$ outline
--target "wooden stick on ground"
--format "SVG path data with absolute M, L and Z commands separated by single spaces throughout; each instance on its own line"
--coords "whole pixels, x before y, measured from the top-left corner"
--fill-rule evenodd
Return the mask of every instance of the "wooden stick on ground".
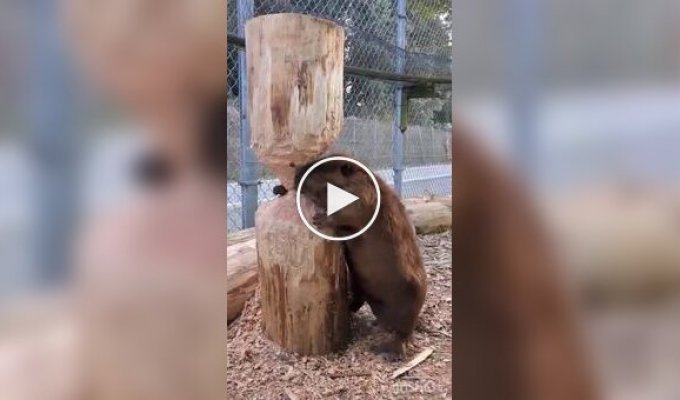
M 433 352 L 433 348 L 427 348 L 424 350 L 411 360 L 408 364 L 401 368 L 395 371 L 392 375 L 392 379 L 395 379 L 402 375 L 421 363 L 430 356 Z

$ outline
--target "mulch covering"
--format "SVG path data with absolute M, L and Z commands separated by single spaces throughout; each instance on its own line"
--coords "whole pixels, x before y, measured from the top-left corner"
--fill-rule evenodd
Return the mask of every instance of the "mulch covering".
M 259 291 L 247 302 L 241 316 L 228 327 L 228 354 L 227 397 L 236 400 L 273 400 L 284 399 L 297 400 L 322 399 L 451 399 L 452 337 L 451 318 L 452 314 L 451 281 L 452 276 L 451 253 L 451 230 L 440 234 L 426 235 L 419 237 L 428 277 L 428 294 L 411 344 L 404 360 L 390 362 L 369 351 L 372 345 L 386 337 L 381 328 L 370 323 L 375 319 L 367 305 L 353 315 L 352 325 L 353 339 L 345 352 L 325 356 L 307 357 L 287 353 L 266 338 L 262 332 L 259 299 Z M 428 346 L 434 349 L 433 354 L 419 365 L 394 380 L 390 377 L 393 373 Z

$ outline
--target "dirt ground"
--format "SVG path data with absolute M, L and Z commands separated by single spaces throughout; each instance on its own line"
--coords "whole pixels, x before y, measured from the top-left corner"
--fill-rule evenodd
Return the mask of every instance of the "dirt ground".
M 258 292 L 247 303 L 241 316 L 229 326 L 227 350 L 228 358 L 227 393 L 229 398 L 239 400 L 273 400 L 284 399 L 297 400 L 320 399 L 451 399 L 452 335 L 451 317 L 452 309 L 451 286 L 452 271 L 451 260 L 451 231 L 440 234 L 426 235 L 419 237 L 428 277 L 428 293 L 412 343 L 403 361 L 390 362 L 371 352 L 370 347 L 384 336 L 384 332 L 370 323 L 375 319 L 367 305 L 352 317 L 353 339 L 347 350 L 341 353 L 317 357 L 304 357 L 287 353 L 265 338 L 261 328 L 261 316 Z M 392 379 L 391 374 L 428 347 L 435 350 L 426 360 L 400 377 Z

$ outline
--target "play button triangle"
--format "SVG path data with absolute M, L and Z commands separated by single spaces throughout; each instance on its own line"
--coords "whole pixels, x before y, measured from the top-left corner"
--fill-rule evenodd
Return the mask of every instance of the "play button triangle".
M 359 199 L 360 198 L 334 185 L 327 183 L 327 215 L 329 216 Z

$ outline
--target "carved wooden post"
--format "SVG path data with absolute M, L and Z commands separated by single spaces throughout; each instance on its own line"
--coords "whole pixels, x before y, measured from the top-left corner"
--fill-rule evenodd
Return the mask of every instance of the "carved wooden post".
M 272 170 L 290 192 L 284 196 L 261 205 L 255 217 L 261 301 L 264 329 L 269 338 L 287 350 L 305 355 L 324 354 L 341 349 L 349 339 L 349 314 L 347 300 L 345 262 L 340 244 L 321 239 L 308 230 L 298 215 L 293 188 L 294 170 L 290 164 L 301 165 L 316 158 L 331 146 L 341 131 L 343 115 L 343 74 L 344 30 L 332 22 L 300 14 L 272 14 L 251 19 L 246 26 L 246 38 L 251 136 L 251 144 L 259 159 Z M 302 201 L 303 212 L 311 221 L 312 206 Z

